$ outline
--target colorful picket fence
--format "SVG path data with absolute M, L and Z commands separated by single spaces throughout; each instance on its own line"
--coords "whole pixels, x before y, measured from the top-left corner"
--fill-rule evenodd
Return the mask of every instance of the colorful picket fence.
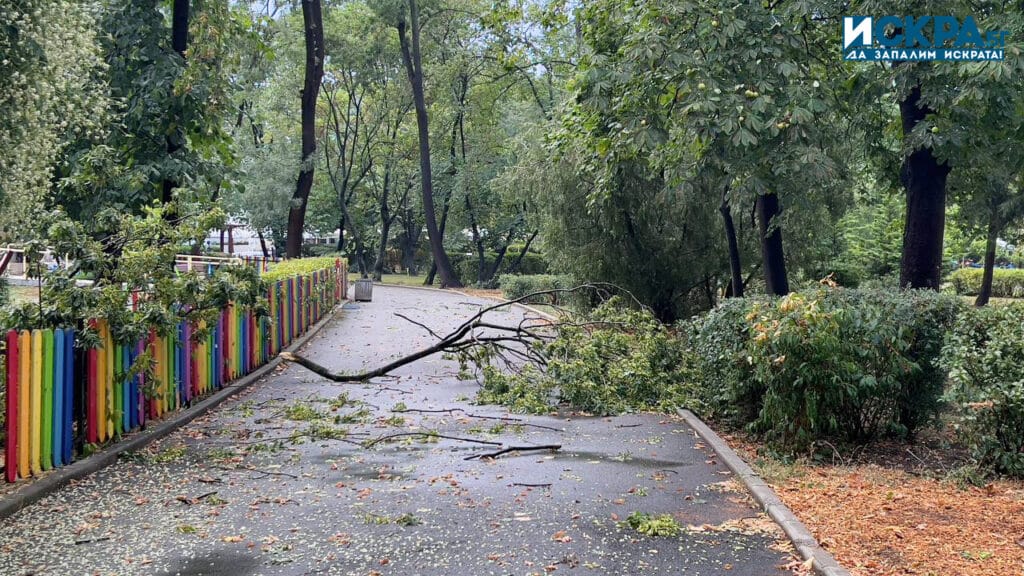
M 205 326 L 181 322 L 171 334 L 161 335 L 153 331 L 142 341 L 132 344 L 117 344 L 105 319 L 88 321 L 102 346 L 85 350 L 75 348 L 75 330 L 67 329 L 9 331 L 4 335 L 6 354 L 6 400 L 5 477 L 9 483 L 69 464 L 74 458 L 76 445 L 105 443 L 145 426 L 147 422 L 183 408 L 260 367 L 334 309 L 347 293 L 347 275 L 343 262 L 337 261 L 334 268 L 274 281 L 268 291 L 269 317 L 258 318 L 251 310 L 232 304 L 223 309 L 215 325 Z M 141 374 L 129 377 L 134 360 L 146 352 L 152 356 L 152 382 Z

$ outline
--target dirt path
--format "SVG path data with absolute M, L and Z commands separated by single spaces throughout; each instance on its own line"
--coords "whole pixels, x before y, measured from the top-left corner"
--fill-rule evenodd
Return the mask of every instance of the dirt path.
M 422 360 L 370 385 L 333 385 L 295 366 L 280 370 L 219 409 L 159 443 L 37 503 L 0 523 L 0 574 L 288 574 L 389 575 L 660 574 L 765 576 L 778 573 L 790 557 L 779 544 L 781 532 L 754 509 L 748 497 L 731 483 L 728 472 L 680 420 L 656 415 L 632 415 L 613 418 L 522 417 L 492 406 L 472 405 L 476 382 L 458 379 L 458 365 L 439 357 Z M 432 336 L 392 313 L 399 312 L 444 332 L 487 301 L 452 294 L 375 286 L 373 303 L 352 304 L 302 352 L 333 369 L 355 370 L 426 345 Z M 561 451 L 518 452 L 493 460 L 465 459 L 498 446 L 410 435 L 366 449 L 355 444 L 385 435 L 426 432 L 518 445 L 562 444 Z M 685 528 L 679 536 L 645 536 L 622 523 L 631 513 L 670 514 Z M 505 322 L 519 319 L 521 310 L 502 313 Z M 394 412 L 405 408 L 432 412 Z

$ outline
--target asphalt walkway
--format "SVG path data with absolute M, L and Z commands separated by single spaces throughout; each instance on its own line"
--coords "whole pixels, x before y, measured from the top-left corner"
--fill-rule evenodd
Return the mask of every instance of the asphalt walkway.
M 764 517 L 692 430 L 676 418 L 657 415 L 628 415 L 614 418 L 514 415 L 499 407 L 473 405 L 477 382 L 461 378 L 456 362 L 432 356 L 369 384 L 334 384 L 293 365 L 281 369 L 207 415 L 143 451 L 54 494 L 0 522 L 0 574 L 337 575 L 395 575 L 660 574 L 761 576 L 786 573 L 779 568 L 791 559 L 781 531 Z M 443 333 L 489 302 L 456 294 L 376 286 L 372 303 L 351 304 L 301 352 L 336 370 L 356 371 L 429 345 L 434 336 L 394 314 L 398 312 Z M 683 529 L 678 536 L 647 536 L 625 523 L 633 513 L 670 514 Z M 562 445 L 562 450 L 513 452 L 492 460 L 465 458 L 512 445 Z M 494 321 L 518 322 L 525 312 L 514 308 L 497 314 Z M 500 446 L 416 435 L 433 433 L 496 443 Z M 394 434 L 409 434 L 366 448 L 358 444 Z

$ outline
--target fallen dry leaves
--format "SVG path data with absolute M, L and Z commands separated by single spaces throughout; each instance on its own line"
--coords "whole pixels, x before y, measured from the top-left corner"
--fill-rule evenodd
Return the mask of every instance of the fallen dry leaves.
M 1006 576 L 1024 574 L 1024 483 L 999 481 L 982 488 L 971 487 L 963 489 L 952 483 L 870 465 L 841 467 L 807 467 L 801 477 L 791 477 L 774 486 L 780 497 L 808 527 L 823 546 L 856 576 L 886 576 L 912 574 L 943 576 Z

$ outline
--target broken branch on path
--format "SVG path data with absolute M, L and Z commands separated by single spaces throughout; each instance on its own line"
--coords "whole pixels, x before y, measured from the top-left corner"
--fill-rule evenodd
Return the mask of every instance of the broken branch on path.
M 481 454 L 475 454 L 464 458 L 464 460 L 487 459 L 495 459 L 502 455 L 514 452 L 534 451 L 545 450 L 555 451 L 560 450 L 562 445 L 553 445 L 525 446 L 510 446 L 494 452 Z
M 444 439 L 496 446 L 502 446 L 500 442 L 487 441 L 471 438 L 444 435 L 432 432 L 404 432 L 383 436 L 363 443 L 362 448 L 369 448 L 377 444 L 390 441 L 397 438 L 408 437 L 420 437 Z
M 245 471 L 257 473 L 265 475 L 285 476 L 290 478 L 297 479 L 299 476 L 285 472 L 265 470 L 253 467 L 247 466 L 230 467 L 224 466 L 213 466 L 213 468 L 228 471 Z
M 585 284 L 573 288 L 545 290 L 531 293 L 515 299 L 482 307 L 453 331 L 443 337 L 424 325 L 401 314 L 396 315 L 430 331 L 438 340 L 434 344 L 371 370 L 359 373 L 347 373 L 335 372 L 317 362 L 290 352 L 281 352 L 280 358 L 299 365 L 328 380 L 342 383 L 363 382 L 387 375 L 399 368 L 438 353 L 463 353 L 475 348 L 489 347 L 510 368 L 514 359 L 542 366 L 547 366 L 547 357 L 535 344 L 554 339 L 551 328 L 561 325 L 581 326 L 609 324 L 605 322 L 590 322 L 575 324 L 560 324 L 552 320 L 538 317 L 526 317 L 514 326 L 506 326 L 485 321 L 485 315 L 496 310 L 533 300 L 539 297 L 589 290 L 606 291 L 610 287 L 594 284 Z
M 517 426 L 530 427 L 558 432 L 563 432 L 565 428 L 558 428 L 525 422 L 520 418 L 480 415 L 468 412 L 464 409 L 460 408 L 442 409 L 413 409 L 408 408 L 400 410 L 391 409 L 391 413 L 447 413 L 462 412 L 465 417 L 480 419 L 493 420 L 504 422 L 510 422 Z
M 401 318 L 411 323 L 424 329 L 433 336 L 438 339 L 443 339 L 443 335 L 440 335 L 428 326 L 422 323 L 412 319 L 405 315 L 397 312 L 392 313 L 397 317 Z

